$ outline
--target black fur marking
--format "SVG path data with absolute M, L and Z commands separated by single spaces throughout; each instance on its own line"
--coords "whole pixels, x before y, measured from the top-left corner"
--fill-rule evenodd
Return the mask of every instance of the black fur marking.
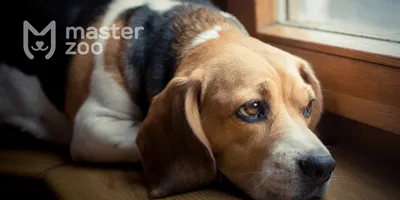
M 132 39 L 128 44 L 131 48 L 127 54 L 129 61 L 125 71 L 128 73 L 134 73 L 137 80 L 128 81 L 135 101 L 140 107 L 145 114 L 146 114 L 152 98 L 164 89 L 167 84 L 173 77 L 176 69 L 178 65 L 177 54 L 172 47 L 176 40 L 175 36 L 177 35 L 176 30 L 173 29 L 174 18 L 184 13 L 193 11 L 194 7 L 185 5 L 178 6 L 162 14 L 152 10 L 145 5 L 132 16 L 130 24 L 131 27 L 144 27 L 144 30 L 140 32 L 138 39 Z M 184 0 L 181 2 L 187 2 L 194 3 L 213 9 L 219 9 L 207 0 Z
M 71 26 L 80 26 L 84 27 L 92 21 L 104 8 L 112 0 L 30 0 L 28 1 L 10 1 L 0 7 L 0 15 L 1 23 L 3 28 L 0 34 L 1 45 L 0 50 L 0 61 L 17 68 L 26 74 L 37 76 L 42 86 L 43 90 L 49 99 L 58 109 L 63 110 L 64 106 L 66 77 L 71 56 L 64 54 L 68 48 L 66 37 L 66 27 Z M 34 54 L 35 58 L 31 61 L 25 54 L 23 48 L 23 21 L 26 20 L 39 32 L 49 24 L 53 19 L 56 23 L 56 49 L 54 55 L 48 60 L 44 59 L 44 55 Z M 32 37 L 28 38 L 33 40 L 37 37 Z M 11 16 L 7 12 L 12 12 Z M 50 41 L 49 37 L 45 41 Z M 50 46 L 50 43 L 45 44 Z

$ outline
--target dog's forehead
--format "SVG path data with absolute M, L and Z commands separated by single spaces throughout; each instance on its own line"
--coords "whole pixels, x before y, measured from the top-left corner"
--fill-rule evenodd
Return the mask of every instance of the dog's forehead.
M 301 80 L 299 70 L 302 60 L 295 56 L 254 38 L 245 36 L 239 33 L 232 31 L 226 30 L 219 33 L 220 37 L 201 44 L 192 51 L 183 61 L 183 70 L 188 72 L 186 74 L 191 74 L 199 68 L 203 71 L 206 78 L 211 79 L 220 86 L 227 87 L 239 87 L 243 86 L 250 87 L 258 85 L 269 80 L 278 84 L 288 81 L 292 82 Z
M 210 46 L 215 45 L 210 49 L 217 49 L 217 45 L 223 47 L 214 53 L 217 63 L 214 69 L 219 71 L 224 70 L 228 71 L 230 76 L 237 74 L 241 75 L 239 78 L 250 81 L 258 81 L 263 78 L 272 79 L 276 81 L 297 81 L 301 79 L 299 71 L 300 66 L 305 63 L 300 58 L 274 47 L 252 38 L 244 38 L 241 40 L 236 41 L 222 40 L 216 40 L 214 44 L 210 44 Z
M 271 67 L 284 73 L 297 74 L 299 65 L 301 65 L 304 61 L 300 58 L 280 49 L 252 37 L 248 37 L 231 31 L 220 31 L 220 37 L 204 44 L 203 47 L 206 46 L 203 50 L 207 51 L 209 56 L 203 57 L 208 60 L 211 57 L 215 58 L 219 62 L 233 65 L 239 68 L 242 66 L 247 66 L 242 68 L 244 70 L 263 70 L 259 68 L 266 70 L 271 70 Z

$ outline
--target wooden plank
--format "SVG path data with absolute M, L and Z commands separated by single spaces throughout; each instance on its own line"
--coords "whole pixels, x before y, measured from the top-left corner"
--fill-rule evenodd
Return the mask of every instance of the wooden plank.
M 276 0 L 255 0 L 255 5 L 256 25 L 256 30 L 257 30 L 262 27 L 268 26 L 273 24 L 276 23 L 277 20 L 276 15 Z M 244 1 L 240 1 L 244 4 L 246 2 Z
M 276 21 L 276 17 L 275 0 L 245 0 L 247 1 L 241 0 L 227 0 L 227 11 L 235 16 L 244 25 L 251 35 L 255 36 L 257 34 L 257 30 L 261 27 L 263 27 L 274 24 Z
M 400 68 L 400 43 L 372 39 L 347 35 L 307 29 L 300 28 L 281 25 L 275 25 L 273 26 L 265 26 L 258 31 L 258 37 L 262 40 L 275 43 L 319 52 L 351 58 L 394 67 Z
M 87 200 L 91 199 L 96 200 L 108 200 L 112 199 L 125 200 L 137 200 L 148 199 L 148 191 L 145 182 L 145 176 L 142 170 L 133 168 L 129 169 L 109 168 L 103 168 L 76 166 L 63 166 L 52 170 L 44 175 L 44 181 L 54 192 L 58 194 L 60 200 Z M 173 195 L 164 200 L 171 200 L 175 199 L 180 200 L 190 199 L 205 200 L 239 200 L 240 198 L 234 195 L 214 189 L 205 189 L 181 194 Z
M 227 3 L 227 11 L 231 14 L 233 15 L 241 22 L 251 35 L 253 35 L 257 34 L 257 28 L 255 8 L 255 0 L 248 0 L 245 2 L 242 0 L 228 0 Z
M 4 174 L 16 176 L 32 177 L 33 178 L 39 177 L 40 174 L 46 170 L 50 169 L 61 164 L 65 162 L 61 156 L 56 153 L 44 151 L 32 150 L 14 150 L 0 149 L 0 174 Z
M 400 107 L 391 106 L 368 100 L 354 97 L 350 95 L 338 93 L 338 92 L 326 90 L 322 93 L 324 94 L 326 110 L 335 113 L 339 114 L 350 119 L 354 119 L 363 123 L 373 125 L 382 129 L 395 133 L 400 134 L 400 123 L 398 123 L 400 119 Z

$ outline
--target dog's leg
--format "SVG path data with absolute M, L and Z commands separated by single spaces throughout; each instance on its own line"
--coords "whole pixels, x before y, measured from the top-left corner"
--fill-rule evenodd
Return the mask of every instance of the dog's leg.
M 76 161 L 95 162 L 134 162 L 140 160 L 137 148 L 135 141 L 142 118 L 141 110 L 133 101 L 128 90 L 119 84 L 116 77 L 123 78 L 117 74 L 112 74 L 104 70 L 104 66 L 99 65 L 95 67 L 91 77 L 90 92 L 87 98 L 80 107 L 74 117 L 74 126 L 72 139 L 70 149 L 72 158 Z
M 118 70 L 110 71 L 105 70 L 105 66 L 115 69 L 119 66 L 110 63 L 106 64 L 100 61 L 91 74 L 90 90 L 87 98 L 81 105 L 74 116 L 74 129 L 70 149 L 72 158 L 76 161 L 95 162 L 131 162 L 140 160 L 135 141 L 142 118 L 140 108 L 132 101 L 130 91 L 120 83 L 124 81 L 122 75 L 118 73 Z
M 75 161 L 96 162 L 135 162 L 140 160 L 135 142 L 140 124 L 140 122 L 135 122 L 129 115 L 101 106 L 96 100 L 89 98 L 83 105 L 77 114 L 75 119 L 74 132 L 71 147 L 71 156 Z

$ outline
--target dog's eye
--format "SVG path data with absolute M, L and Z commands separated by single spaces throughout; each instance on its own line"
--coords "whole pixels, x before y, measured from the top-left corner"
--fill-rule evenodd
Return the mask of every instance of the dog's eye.
M 306 107 L 303 111 L 303 116 L 308 119 L 309 118 L 311 117 L 312 112 L 312 108 L 313 104 L 316 99 L 311 99 L 307 106 Z
M 268 104 L 263 101 L 249 101 L 241 106 L 236 112 L 236 116 L 240 119 L 246 122 L 252 123 L 259 122 L 265 119 L 266 119 L 266 114 L 267 116 L 269 108 Z

